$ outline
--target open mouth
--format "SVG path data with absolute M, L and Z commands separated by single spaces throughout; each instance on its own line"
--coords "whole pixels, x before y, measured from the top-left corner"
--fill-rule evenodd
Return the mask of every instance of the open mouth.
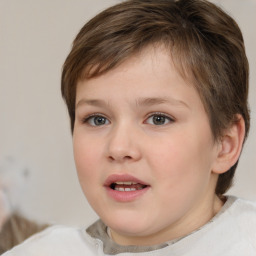
M 145 182 L 131 175 L 127 174 L 113 174 L 108 177 L 105 182 L 104 185 L 108 194 L 110 198 L 114 199 L 117 202 L 132 202 L 136 200 L 138 200 L 143 197 L 144 194 L 148 191 L 151 186 Z
M 113 190 L 123 192 L 127 192 L 141 190 L 147 187 L 148 186 L 140 183 L 130 181 L 120 182 L 122 181 L 118 181 L 110 184 L 110 188 Z

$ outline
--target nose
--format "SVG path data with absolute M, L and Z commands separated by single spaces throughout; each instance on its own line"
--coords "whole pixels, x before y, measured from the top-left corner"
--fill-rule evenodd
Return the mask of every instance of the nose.
M 108 158 L 110 161 L 121 162 L 119 163 L 126 161 L 138 161 L 141 157 L 141 151 L 139 145 L 138 135 L 138 131 L 135 130 L 137 129 L 132 129 L 132 128 L 125 124 L 121 124 L 113 128 L 109 135 L 109 138 L 107 148 L 107 152 Z

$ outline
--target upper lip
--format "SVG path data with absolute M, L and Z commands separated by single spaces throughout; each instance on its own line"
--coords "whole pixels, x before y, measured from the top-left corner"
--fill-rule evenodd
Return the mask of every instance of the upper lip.
M 114 175 L 110 175 L 106 180 L 104 184 L 104 186 L 108 186 L 108 187 L 112 184 L 118 182 L 131 182 L 141 184 L 147 186 L 150 184 L 147 184 L 143 181 L 142 181 L 139 179 L 131 175 L 127 174 L 112 174 Z

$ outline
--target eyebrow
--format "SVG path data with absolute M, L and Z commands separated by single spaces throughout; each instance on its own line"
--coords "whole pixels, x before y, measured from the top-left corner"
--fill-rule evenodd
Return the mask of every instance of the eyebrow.
M 108 104 L 103 100 L 93 99 L 82 99 L 76 104 L 76 108 L 78 108 L 80 106 L 85 104 L 86 105 L 96 106 L 101 107 L 105 107 L 106 105 L 110 105 Z
M 151 97 L 149 98 L 140 98 L 137 100 L 136 101 L 137 105 L 142 106 L 150 106 L 164 104 L 169 104 L 173 105 L 182 106 L 189 108 L 189 106 L 183 101 L 177 99 L 171 98 L 165 98 L 157 97 L 151 98 Z
M 189 108 L 189 106 L 183 101 L 172 98 L 153 97 L 147 97 L 145 98 L 140 98 L 136 100 L 136 105 L 139 106 L 151 106 L 164 104 L 168 104 L 186 107 L 187 108 Z M 88 105 L 100 107 L 105 107 L 111 104 L 103 100 L 97 99 L 81 99 L 81 101 L 80 99 L 76 105 L 76 109 L 77 108 L 82 105 Z

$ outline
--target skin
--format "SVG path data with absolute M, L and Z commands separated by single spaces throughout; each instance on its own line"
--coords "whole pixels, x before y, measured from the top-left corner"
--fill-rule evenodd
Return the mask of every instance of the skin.
M 219 172 L 224 172 L 232 163 L 224 157 L 224 153 L 232 148 L 228 139 L 226 143 L 216 142 L 213 138 L 208 118 L 199 96 L 192 84 L 182 78 L 177 71 L 165 49 L 160 47 L 156 48 L 151 47 L 146 49 L 139 54 L 130 58 L 116 68 L 98 77 L 92 79 L 79 81 L 77 85 L 76 106 L 76 116 L 73 136 L 74 156 L 81 187 L 90 204 L 106 225 L 110 227 L 112 238 L 120 245 L 148 245 L 159 244 L 185 235 L 207 223 L 221 208 L 223 203 L 214 193 Z M 131 175 L 149 185 L 147 191 L 135 199 L 130 201 L 120 202 L 109 196 L 104 185 L 107 178 L 114 174 L 126 174 Z M 160 124 L 155 122 L 157 118 L 161 120 Z

